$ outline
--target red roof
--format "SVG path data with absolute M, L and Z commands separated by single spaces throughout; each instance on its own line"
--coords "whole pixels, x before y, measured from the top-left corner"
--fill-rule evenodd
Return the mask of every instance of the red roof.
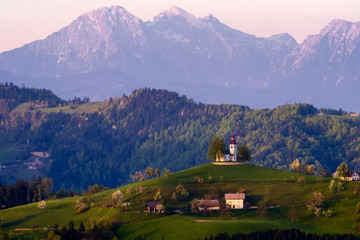
M 229 193 L 225 194 L 225 199 L 228 200 L 236 200 L 245 199 L 245 194 L 243 193 Z
M 234 135 L 233 133 L 232 136 L 230 144 L 236 144 L 236 140 L 235 142 L 234 138 L 235 140 Z
M 217 199 L 211 200 L 206 200 L 200 199 L 202 200 L 199 200 L 198 206 L 201 207 L 215 207 L 220 206 L 220 204 L 218 200 Z

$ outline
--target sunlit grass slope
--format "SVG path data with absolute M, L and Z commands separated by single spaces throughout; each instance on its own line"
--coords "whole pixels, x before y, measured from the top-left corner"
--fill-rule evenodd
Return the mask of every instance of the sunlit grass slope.
M 66 226 L 70 220 L 73 220 L 76 226 L 82 221 L 86 226 L 90 226 L 92 222 L 103 222 L 109 219 L 118 219 L 121 223 L 116 232 L 121 239 L 132 239 L 143 236 L 148 239 L 197 239 L 226 231 L 231 234 L 238 232 L 249 232 L 274 228 L 299 228 L 307 232 L 330 233 L 352 233 L 353 215 L 358 199 L 352 196 L 354 186 L 359 185 L 358 183 L 343 183 L 345 190 L 334 193 L 329 193 L 329 179 L 249 165 L 221 166 L 210 164 L 200 166 L 141 182 L 135 183 L 118 188 L 124 193 L 124 201 L 130 201 L 132 205 L 126 212 L 113 208 L 104 208 L 103 205 L 111 199 L 111 195 L 117 188 L 91 195 L 92 207 L 84 213 L 77 214 L 73 208 L 78 198 L 69 198 L 47 201 L 46 209 L 39 209 L 36 203 L 0 211 L 0 217 L 3 222 L 2 227 L 7 231 L 11 231 L 16 228 L 30 228 L 35 225 L 39 227 L 53 227 L 56 223 L 60 226 Z M 268 199 L 273 207 L 269 209 L 267 216 L 261 217 L 256 213 L 256 209 L 227 211 L 221 214 L 213 213 L 205 217 L 190 213 L 189 202 L 195 198 L 204 198 L 207 194 L 223 198 L 225 193 L 245 191 L 247 200 L 253 206 L 258 205 L 261 200 Z M 325 199 L 323 210 L 331 209 L 334 213 L 332 217 L 316 217 L 313 212 L 307 209 L 305 204 L 315 191 L 324 193 Z M 164 204 L 167 210 L 167 214 L 147 214 L 141 211 L 145 209 L 146 202 L 153 201 L 153 197 L 160 188 Z M 171 201 L 172 194 L 180 183 L 189 191 L 189 197 L 184 200 Z M 287 216 L 291 205 L 298 210 L 298 218 L 292 223 Z M 297 182 L 299 177 L 305 177 L 305 184 L 300 186 Z M 140 186 L 146 190 L 143 194 L 136 193 L 135 189 Z M 195 179 L 196 177 L 203 178 L 204 182 L 200 185 Z M 196 222 L 197 219 L 215 221 L 209 222 Z M 181 214 L 173 213 L 177 209 L 181 209 Z

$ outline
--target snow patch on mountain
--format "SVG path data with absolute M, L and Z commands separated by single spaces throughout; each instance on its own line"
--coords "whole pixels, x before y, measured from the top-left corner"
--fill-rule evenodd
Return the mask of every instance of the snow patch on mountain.
M 206 27 L 206 26 L 201 20 L 201 18 L 195 17 L 195 16 L 176 6 L 171 6 L 170 8 L 162 12 L 156 16 L 154 17 L 153 22 L 155 23 L 159 21 L 166 21 L 173 20 L 175 21 L 184 20 L 191 25 L 195 27 L 200 28 Z

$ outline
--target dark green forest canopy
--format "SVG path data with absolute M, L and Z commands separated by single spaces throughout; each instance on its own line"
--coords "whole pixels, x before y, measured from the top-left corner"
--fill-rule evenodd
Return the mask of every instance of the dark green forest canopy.
M 149 89 L 135 90 L 131 95 L 120 98 L 112 98 L 99 104 L 98 108 L 91 113 L 78 112 L 74 114 L 39 109 L 32 111 L 1 113 L 0 118 L 0 146 L 17 146 L 21 151 L 21 159 L 25 159 L 32 151 L 46 151 L 50 153 L 51 161 L 43 170 L 45 175 L 54 179 L 55 189 L 61 187 L 80 190 L 96 183 L 113 187 L 130 182 L 130 175 L 140 169 L 144 170 L 147 166 L 175 171 L 206 163 L 206 156 L 208 144 L 214 135 L 224 139 L 227 147 L 232 132 L 237 137 L 236 141 L 240 145 L 246 143 L 253 155 L 252 164 L 281 169 L 288 169 L 291 162 L 297 159 L 304 164 L 315 164 L 315 171 L 324 168 L 333 172 L 341 162 L 345 162 L 354 170 L 360 167 L 360 119 L 346 116 L 319 116 L 315 114 L 319 111 L 313 106 L 308 104 L 285 105 L 272 109 L 261 109 L 253 110 L 247 107 L 238 105 L 218 105 L 198 103 L 170 91 Z

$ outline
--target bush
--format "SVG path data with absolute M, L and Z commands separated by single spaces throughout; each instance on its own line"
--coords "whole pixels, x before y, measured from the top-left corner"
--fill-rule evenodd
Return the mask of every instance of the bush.
M 38 202 L 38 208 L 42 209 L 46 208 L 47 205 L 45 201 L 43 199 L 42 201 Z

